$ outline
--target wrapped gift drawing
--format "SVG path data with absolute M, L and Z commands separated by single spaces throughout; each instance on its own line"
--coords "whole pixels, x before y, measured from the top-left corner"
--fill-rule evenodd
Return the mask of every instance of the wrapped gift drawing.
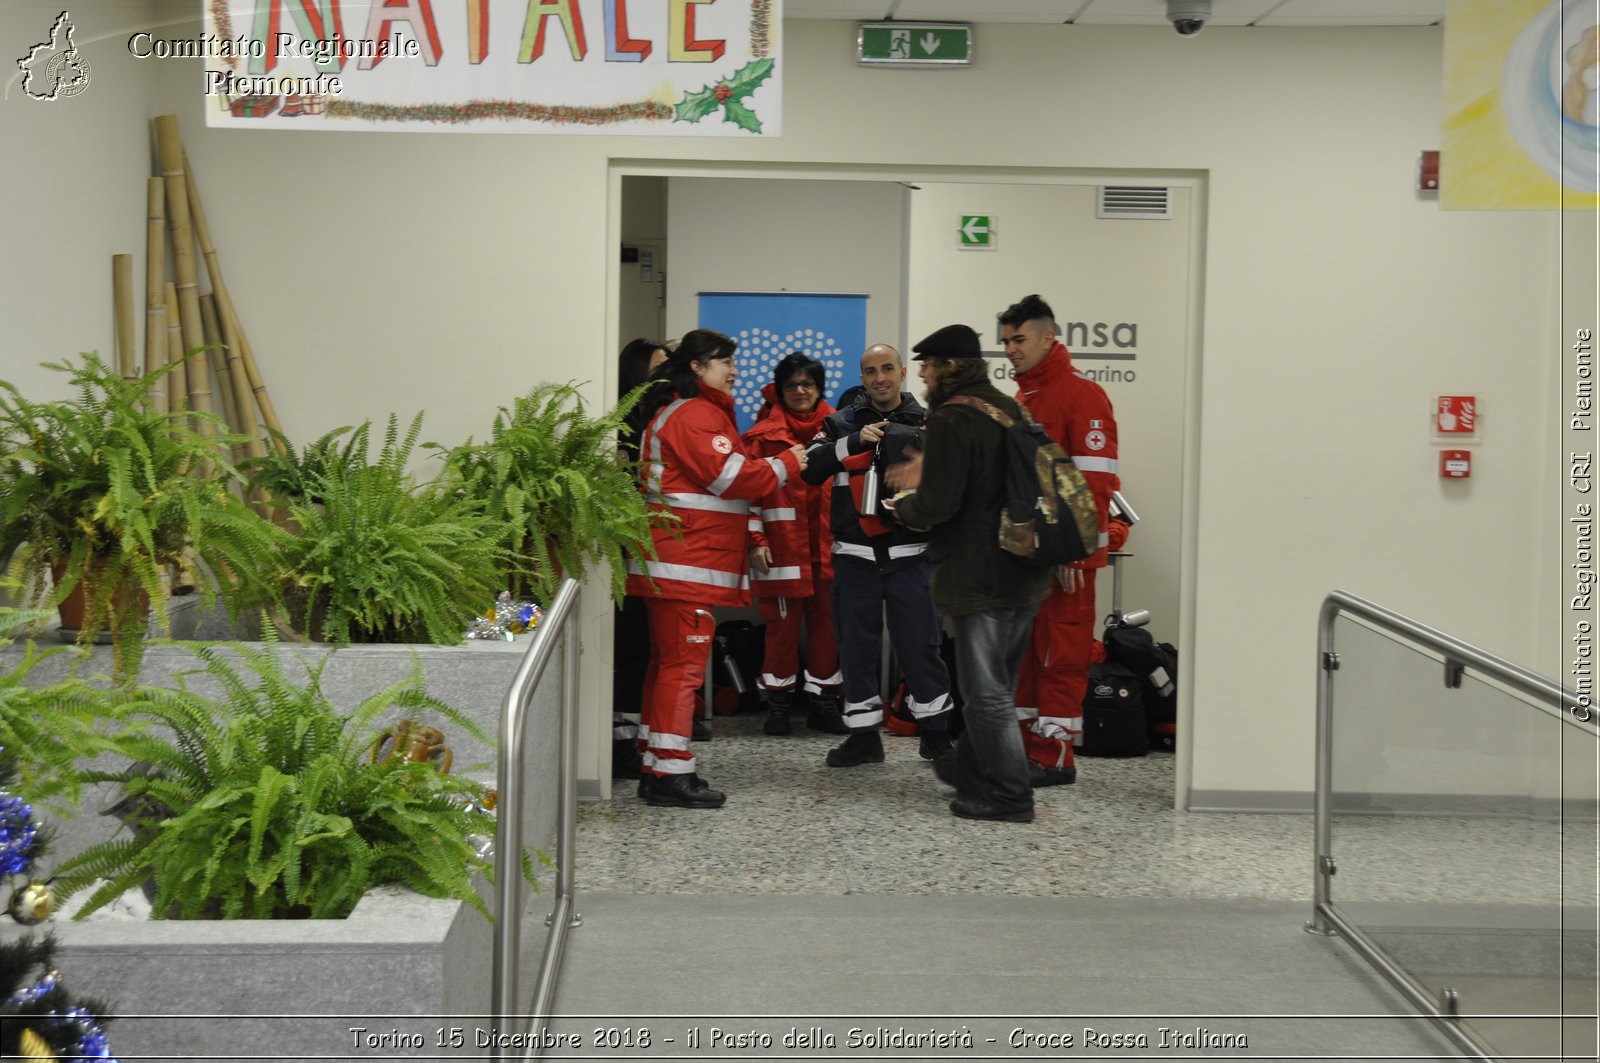
M 279 100 L 276 95 L 248 95 L 230 99 L 229 108 L 234 117 L 261 118 L 270 115 L 278 108 Z
M 323 94 L 291 94 L 284 97 L 282 106 L 278 112 L 281 117 L 297 117 L 309 115 L 321 115 L 326 113 L 327 105 L 327 97 Z

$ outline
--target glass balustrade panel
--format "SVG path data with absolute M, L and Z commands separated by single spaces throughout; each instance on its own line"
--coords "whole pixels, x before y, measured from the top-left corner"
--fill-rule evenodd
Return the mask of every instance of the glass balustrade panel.
M 1582 1032 L 1560 1016 L 1594 1012 L 1594 732 L 1565 722 L 1553 709 L 1468 670 L 1451 686 L 1443 657 L 1349 617 L 1338 618 L 1334 634 L 1341 667 L 1333 674 L 1332 753 L 1332 854 L 1338 869 L 1330 888 L 1333 903 L 1436 999 L 1453 1001 L 1475 1033 L 1507 1054 L 1561 1058 Z

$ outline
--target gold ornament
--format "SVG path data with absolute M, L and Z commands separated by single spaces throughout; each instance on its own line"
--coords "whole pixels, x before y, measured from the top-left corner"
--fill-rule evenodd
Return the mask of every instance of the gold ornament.
M 48 918 L 55 908 L 55 898 L 48 884 L 30 881 L 13 892 L 8 903 L 7 911 L 16 922 L 28 925 L 38 924 Z
M 22 1031 L 20 1045 L 21 1059 L 26 1060 L 53 1060 L 57 1058 L 46 1041 L 32 1030 L 26 1029 Z

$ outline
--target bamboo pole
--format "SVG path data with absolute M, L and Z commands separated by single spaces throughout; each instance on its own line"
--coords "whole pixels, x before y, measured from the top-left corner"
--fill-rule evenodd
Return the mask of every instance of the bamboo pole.
M 175 114 L 154 118 L 160 169 L 166 182 L 167 209 L 172 237 L 179 323 L 184 352 L 204 345 L 203 325 L 200 312 L 194 236 L 190 217 L 187 180 L 184 169 L 184 154 Z M 208 373 L 204 371 L 204 362 L 199 362 L 186 373 L 190 408 L 199 414 L 213 413 Z M 197 418 L 197 428 L 202 436 L 215 436 L 215 425 L 208 417 Z
M 119 370 L 124 380 L 132 380 L 138 377 L 133 286 L 133 258 L 131 254 L 123 253 L 112 256 L 112 277 L 116 346 Z
M 259 405 L 261 421 L 280 434 L 282 428 L 257 366 L 252 349 L 242 327 L 223 276 L 199 194 L 197 182 L 185 156 L 183 163 L 188 193 L 189 211 L 216 300 L 234 386 L 240 419 L 237 429 L 249 437 L 251 457 L 265 454 L 255 413 Z M 281 443 L 274 437 L 273 445 L 281 450 Z
M 239 424 L 237 401 L 228 364 L 227 352 L 224 347 L 219 315 L 214 294 L 205 292 L 200 298 L 200 307 L 210 373 L 214 373 L 218 387 L 217 392 L 221 406 L 221 416 L 230 430 L 237 432 Z M 244 443 L 238 443 L 231 447 L 232 460 L 236 462 L 242 459 L 248 451 Z
M 188 393 L 187 376 L 191 367 L 182 363 L 185 349 L 180 320 L 178 297 L 173 282 L 168 282 L 163 286 L 167 317 L 167 362 L 181 363 L 166 377 L 168 410 L 175 412 L 187 409 Z
M 161 177 L 151 177 L 147 184 L 147 238 L 145 372 L 153 372 L 166 364 L 168 343 L 165 292 L 166 253 L 165 248 L 165 183 Z M 167 410 L 165 386 L 151 389 L 150 400 L 157 411 Z
M 271 442 L 275 450 L 280 453 L 284 452 L 283 430 L 259 372 L 250 341 L 239 326 L 235 317 L 234 323 L 242 350 L 242 362 L 252 390 L 258 402 L 263 422 L 277 434 L 271 435 Z

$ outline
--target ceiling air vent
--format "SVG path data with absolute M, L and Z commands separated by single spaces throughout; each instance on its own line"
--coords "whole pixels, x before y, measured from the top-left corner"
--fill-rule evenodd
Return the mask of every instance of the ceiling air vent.
M 1104 186 L 1098 188 L 1096 211 L 1097 218 L 1119 219 L 1171 219 L 1170 189 L 1162 187 L 1118 186 Z

